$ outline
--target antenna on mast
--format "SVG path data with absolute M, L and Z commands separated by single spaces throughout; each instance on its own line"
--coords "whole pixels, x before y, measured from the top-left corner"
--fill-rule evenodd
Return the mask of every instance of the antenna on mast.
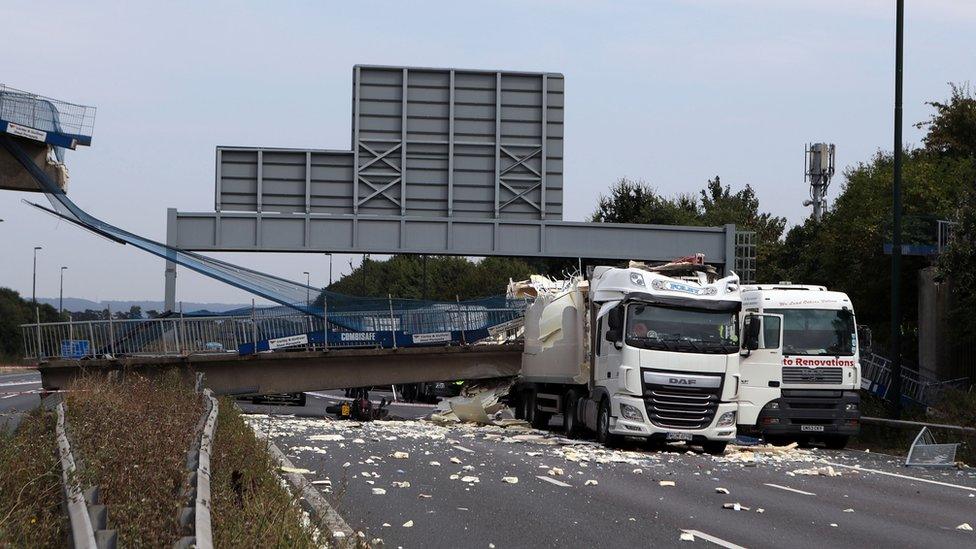
M 810 199 L 803 202 L 804 206 L 813 206 L 813 217 L 816 222 L 820 221 L 826 208 L 826 193 L 835 170 L 835 145 L 823 143 L 808 144 L 805 148 L 805 162 L 806 166 L 805 179 L 809 181 L 810 189 Z

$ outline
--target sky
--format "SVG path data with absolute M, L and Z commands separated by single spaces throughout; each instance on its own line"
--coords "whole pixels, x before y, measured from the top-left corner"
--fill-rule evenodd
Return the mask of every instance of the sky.
M 349 149 L 352 65 L 371 64 L 560 72 L 566 76 L 564 220 L 585 220 L 606 187 L 621 177 L 645 180 L 665 195 L 698 191 L 715 174 L 735 190 L 752 184 L 764 209 L 798 224 L 806 217 L 803 145 L 819 141 L 836 143 L 838 167 L 851 166 L 893 146 L 894 0 L 761 1 L 757 0 L 412 2 L 301 2 L 60 2 L 5 0 L 0 11 L 6 22 L 0 61 L 0 83 L 98 108 L 92 147 L 67 152 L 71 181 L 68 196 L 93 215 L 135 233 L 164 242 L 166 207 L 192 212 L 213 210 L 215 146 L 219 145 Z M 37 296 L 57 296 L 60 266 L 66 265 L 64 295 L 93 299 L 162 299 L 164 262 L 154 256 L 98 238 L 21 203 L 40 196 L 0 190 L 0 284 L 31 296 L 33 247 L 38 245 Z M 976 48 L 972 48 L 976 3 L 968 0 L 908 0 L 906 11 L 904 116 L 906 144 L 917 144 L 922 133 L 911 125 L 932 113 L 924 102 L 948 97 L 948 82 L 976 81 Z M 321 254 L 217 254 L 224 259 L 297 281 L 308 271 L 315 286 L 328 283 L 329 259 Z M 180 268 L 179 300 L 246 303 L 251 295 Z M 335 279 L 360 257 L 336 254 L 333 266 Z M 844 178 L 837 176 L 829 194 L 836 197 Z

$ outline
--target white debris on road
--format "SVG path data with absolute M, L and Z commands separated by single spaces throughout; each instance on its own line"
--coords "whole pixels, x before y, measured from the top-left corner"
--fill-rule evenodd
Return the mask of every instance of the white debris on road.
M 408 459 L 409 457 L 409 452 L 397 451 L 392 454 L 393 459 Z
M 694 535 L 688 532 L 682 532 L 679 537 L 680 542 L 681 541 L 688 541 L 693 542 L 696 540 L 695 539 Z
M 413 527 L 414 523 L 414 521 L 413 520 L 409 520 L 402 525 L 405 528 L 409 528 Z
M 963 523 L 956 527 L 956 529 L 966 531 L 973 531 L 973 527 L 971 526 L 967 523 Z
M 375 495 L 385 495 L 387 491 L 383 488 L 374 487 L 373 489 L 372 487 L 372 493 Z
M 395 487 L 400 488 L 409 488 L 411 485 L 409 481 L 394 481 L 390 484 Z
M 659 485 L 663 487 L 672 487 L 676 486 L 676 485 L 675 481 L 667 480 L 663 480 L 659 482 Z
M 715 487 L 715 492 L 721 494 L 728 494 L 730 493 L 728 489 L 721 487 L 717 487 L 716 489 Z
M 584 482 L 584 486 L 594 486 L 598 484 L 598 482 L 597 480 L 589 479 L 591 480 L 587 480 Z
M 832 466 L 826 466 L 824 467 L 819 467 L 804 469 L 799 469 L 791 471 L 794 475 L 819 476 L 823 476 L 832 477 L 841 476 L 840 472 L 835 470 Z
M 283 466 L 279 469 L 286 473 L 303 474 L 310 474 L 314 472 L 310 470 L 302 468 L 290 467 Z
M 507 476 L 502 478 L 502 482 L 508 483 L 510 484 L 514 484 L 518 483 L 518 478 L 513 476 Z

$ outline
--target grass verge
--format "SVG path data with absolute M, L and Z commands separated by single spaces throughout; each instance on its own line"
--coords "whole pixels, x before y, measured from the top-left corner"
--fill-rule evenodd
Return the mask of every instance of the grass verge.
M 49 547 L 62 545 L 69 529 L 66 519 L 62 512 L 61 468 L 55 438 L 55 415 L 51 412 L 38 408 L 24 418 L 14 434 L 5 434 L 0 428 L 0 547 Z
M 212 497 L 212 522 L 215 547 L 285 547 L 308 548 L 319 547 L 313 529 L 304 523 L 303 516 L 295 497 L 278 476 L 278 465 L 266 450 L 266 443 L 256 438 L 253 431 L 242 418 L 232 399 L 224 398 L 220 401 L 212 461 L 211 493 Z
M 119 546 L 170 546 L 182 536 L 177 514 L 184 502 L 179 498 L 186 476 L 186 455 L 195 435 L 195 429 L 204 409 L 201 400 L 175 371 L 157 380 L 133 374 L 126 375 L 121 382 L 109 382 L 102 376 L 91 376 L 79 379 L 72 384 L 67 401 L 68 421 L 73 453 L 82 462 L 81 473 L 82 486 L 99 485 L 103 504 L 108 505 L 108 528 L 117 530 Z

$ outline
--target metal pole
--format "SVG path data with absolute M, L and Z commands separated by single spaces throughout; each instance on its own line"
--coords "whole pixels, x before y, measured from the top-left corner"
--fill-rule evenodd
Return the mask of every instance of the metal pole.
M 186 355 L 187 353 L 185 337 L 186 337 L 185 330 L 185 325 L 183 311 L 183 305 L 181 300 L 179 306 L 180 311 L 179 312 L 180 316 L 179 329 L 179 335 L 180 355 Z
M 390 320 L 391 324 L 390 329 L 393 342 L 393 348 L 396 349 L 397 347 L 395 327 L 393 312 L 392 301 L 392 295 L 388 293 L 388 297 L 390 316 Z
M 901 185 L 902 151 L 902 103 L 903 61 L 904 11 L 904 0 L 896 0 L 896 32 L 895 77 L 894 136 L 893 181 L 893 208 L 891 278 L 891 358 L 892 379 L 891 383 L 893 391 L 892 413 L 895 418 L 899 418 L 901 414 L 902 376 L 901 341 L 901 329 L 902 313 L 900 299 L 901 253 L 901 213 L 902 208 Z
M 460 327 L 461 343 L 466 346 L 465 329 L 464 331 L 465 326 L 465 322 L 461 318 L 461 311 L 459 297 L 456 293 L 456 301 L 458 309 L 458 316 Z
M 115 343 L 114 334 L 114 323 L 112 318 L 111 309 L 108 305 L 109 315 L 109 329 L 110 347 L 110 351 L 113 356 L 113 358 L 116 357 Z M 165 345 L 165 334 L 163 338 Z
M 38 346 L 37 359 L 39 360 L 43 358 L 42 354 L 43 348 L 41 334 L 40 320 L 39 313 L 39 309 L 35 306 L 36 323 L 36 327 Z
M 63 304 L 63 289 L 64 271 L 68 268 L 65 266 L 61 266 L 60 273 L 60 279 L 59 302 L 59 320 L 63 320 L 63 315 L 64 311 Z
M 256 314 L 255 301 L 252 297 L 252 316 L 251 314 L 252 332 L 253 354 L 257 354 L 258 350 L 257 345 L 257 335 Z
M 328 313 L 327 304 L 327 298 L 325 294 L 323 294 L 323 320 L 324 328 L 323 326 L 324 338 L 324 347 L 327 351 L 329 347 L 328 336 L 328 328 L 327 311 Z
M 37 309 L 36 294 L 36 284 L 37 262 L 37 251 L 42 249 L 42 247 L 33 247 L 33 263 L 32 302 Z
M 331 288 L 331 286 L 333 282 L 333 255 L 334 254 L 331 253 L 327 254 L 329 257 L 329 285 Z

